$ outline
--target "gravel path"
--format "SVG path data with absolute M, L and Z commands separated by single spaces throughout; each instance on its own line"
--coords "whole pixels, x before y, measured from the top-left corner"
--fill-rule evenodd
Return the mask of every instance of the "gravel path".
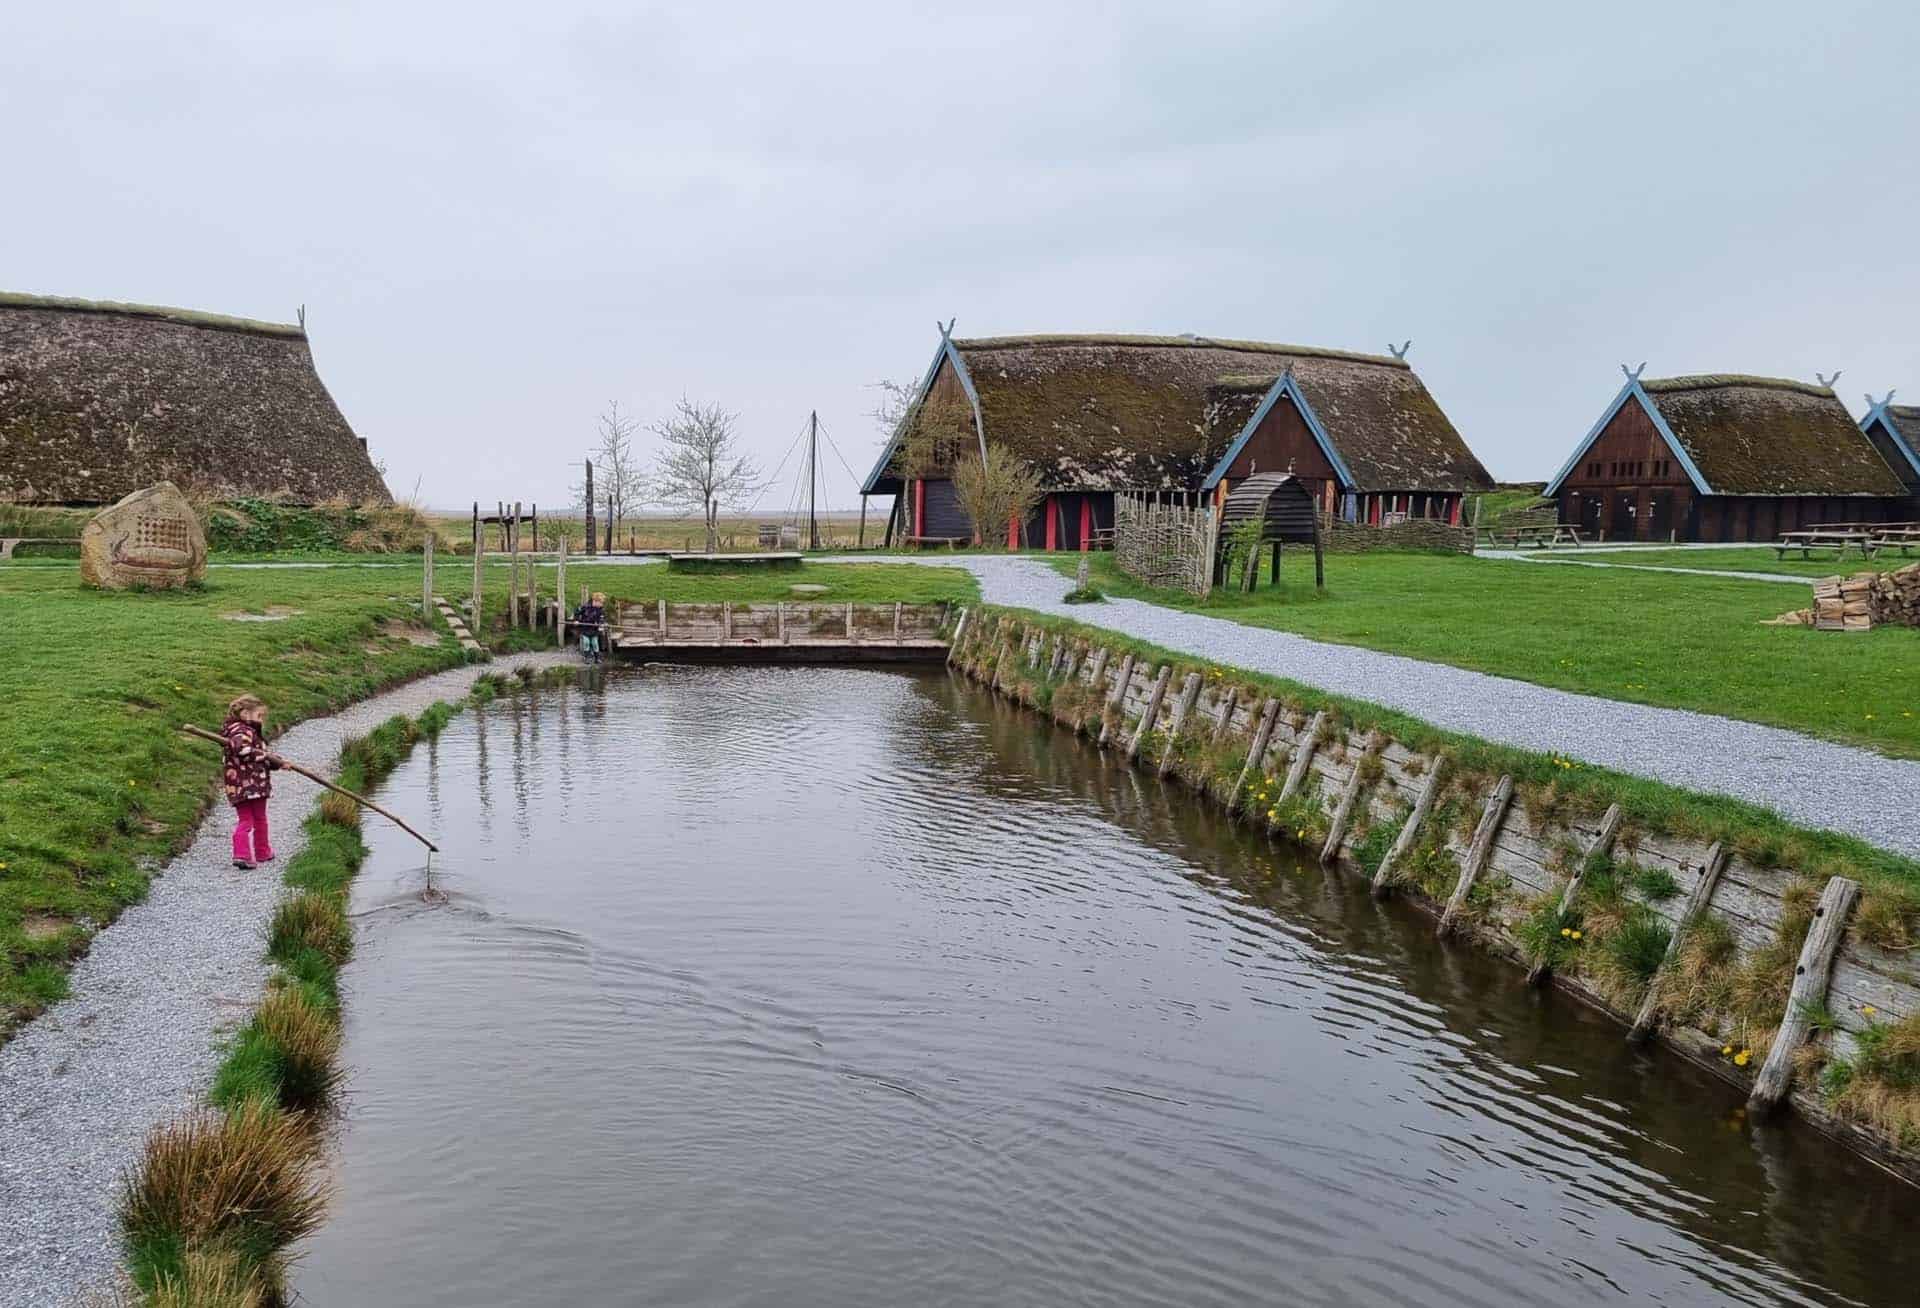
M 1558 556 L 1551 557 L 1519 552 L 1482 550 L 1477 552 L 1476 558 L 1528 563 L 1611 569 L 1620 569 L 1784 583 L 1810 587 L 1813 581 L 1810 577 L 1762 572 L 1609 562 Z
M 1711 715 L 1621 702 L 1170 609 L 1137 600 L 1115 599 L 1089 606 L 1060 603 L 1072 581 L 1038 559 L 976 555 L 903 557 L 925 565 L 967 568 L 979 579 L 986 602 L 1028 608 L 1108 629 L 1202 658 L 1282 677 L 1400 710 L 1435 725 L 1506 744 L 1564 756 L 1697 791 L 1725 794 L 1768 807 L 1801 825 L 1847 833 L 1905 855 L 1920 856 L 1920 761 L 1900 760 L 1781 729 Z
M 120 1251 L 113 1209 L 118 1184 L 150 1129 L 198 1104 L 219 1060 L 218 1037 L 248 1015 L 265 982 L 264 928 L 281 890 L 280 868 L 302 845 L 299 826 L 321 791 L 309 781 L 282 772 L 269 808 L 281 862 L 248 874 L 232 867 L 230 848 L 231 817 L 217 806 L 188 849 L 153 880 L 149 895 L 101 933 L 71 974 L 71 994 L 0 1048 L 0 1303 L 12 1308 L 67 1304 L 115 1278 Z M 274 743 L 285 754 L 334 766 L 342 743 L 398 713 L 415 714 L 435 701 L 461 697 L 481 673 L 569 660 L 558 652 L 518 656 L 429 676 L 326 717 L 299 723 Z

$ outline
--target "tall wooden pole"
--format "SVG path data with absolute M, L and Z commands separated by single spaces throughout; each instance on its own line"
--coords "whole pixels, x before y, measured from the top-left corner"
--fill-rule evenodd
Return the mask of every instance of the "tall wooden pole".
M 589 458 L 585 463 L 585 552 L 590 557 L 596 554 L 597 549 L 593 465 Z
M 434 561 L 435 533 L 431 530 L 425 536 L 423 558 L 422 605 L 422 619 L 424 624 L 431 625 L 434 589 Z
M 809 501 L 809 549 L 819 551 L 819 541 L 816 506 L 817 460 L 817 411 L 810 411 L 808 487 Z
M 554 623 L 558 645 L 564 646 L 566 642 L 566 616 L 564 606 L 566 594 L 566 570 L 568 555 L 568 546 L 566 536 L 563 531 L 558 542 L 557 571 L 555 593 L 555 619 Z
M 474 521 L 472 594 L 469 617 L 470 628 L 477 640 L 484 641 L 481 623 L 483 566 L 482 534 L 476 501 Z

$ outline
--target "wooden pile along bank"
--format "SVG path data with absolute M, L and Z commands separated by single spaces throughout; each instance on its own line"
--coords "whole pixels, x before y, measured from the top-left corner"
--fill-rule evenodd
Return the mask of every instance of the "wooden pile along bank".
M 1375 879 L 1375 892 L 1402 891 L 1443 915 L 1441 931 L 1460 933 L 1580 996 L 1753 1093 L 1754 1107 L 1764 1110 L 1787 1094 L 1800 1046 L 1820 1043 L 1832 1057 L 1852 1057 L 1861 1031 L 1920 1012 L 1920 978 L 1910 957 L 1844 934 L 1858 886 L 1843 877 L 1816 882 L 1790 869 L 1757 865 L 1736 851 L 1676 836 L 1624 833 L 1617 808 L 1603 817 L 1558 814 L 1551 788 L 1517 792 L 1511 779 L 1460 774 L 1445 756 L 1419 753 L 1392 739 L 1340 729 L 1327 711 L 1312 714 L 1242 688 L 1229 677 L 1186 673 L 1004 617 L 961 610 L 948 661 L 967 674 L 1165 775 L 1170 773 L 1283 839 L 1310 846 L 1328 862 L 1361 870 L 1356 847 L 1368 828 L 1400 827 Z M 1520 929 L 1548 901 L 1574 905 L 1580 876 L 1613 855 L 1669 885 L 1671 894 L 1631 896 L 1672 933 L 1667 962 L 1631 1008 L 1613 1003 L 1582 976 L 1560 974 L 1522 944 Z M 1710 1012 L 1688 1027 L 1666 1020 L 1661 982 L 1682 940 L 1708 914 L 1722 923 L 1738 948 L 1730 967 L 1762 950 L 1797 950 L 1799 975 L 1774 1031 Z M 1790 1099 L 1815 1124 L 1920 1184 L 1920 1158 L 1872 1127 L 1832 1115 L 1814 1086 L 1793 1085 Z M 1425 892 L 1394 868 L 1421 861 L 1445 867 L 1451 893 Z M 1282 830 L 1267 815 L 1317 814 L 1314 831 Z M 1750 1066 L 1737 1066 L 1721 1051 L 1750 1044 L 1757 1050 Z M 1822 1012 L 1824 1032 L 1809 1032 L 1795 1014 Z M 1232 763 L 1231 775 L 1212 771 L 1209 760 Z
M 1920 563 L 1889 572 L 1861 572 L 1848 577 L 1829 577 L 1815 581 L 1811 624 L 1821 630 L 1866 631 L 1877 625 L 1900 625 L 1920 628 Z

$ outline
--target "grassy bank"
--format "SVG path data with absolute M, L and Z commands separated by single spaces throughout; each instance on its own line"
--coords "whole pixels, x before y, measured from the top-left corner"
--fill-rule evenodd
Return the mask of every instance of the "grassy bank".
M 1280 587 L 1263 584 L 1252 596 L 1221 590 L 1203 601 L 1181 592 L 1146 588 L 1116 569 L 1110 555 L 1095 556 L 1093 582 L 1103 590 L 1256 626 L 1379 650 L 1612 699 L 1699 711 L 1774 725 L 1906 757 L 1920 757 L 1920 631 L 1888 628 L 1851 636 L 1762 623 L 1811 600 L 1788 586 L 1678 574 L 1550 566 L 1447 555 L 1379 554 L 1329 556 L 1325 593 L 1314 590 L 1310 552 L 1288 550 Z M 1076 555 L 1057 564 L 1070 574 Z
M 464 661 L 441 627 L 419 625 L 420 568 L 417 559 L 395 567 L 300 569 L 214 568 L 199 589 L 162 594 L 114 594 L 84 589 L 73 564 L 0 565 L 0 700 L 7 714 L 0 738 L 0 1038 L 66 992 L 65 969 L 98 930 L 145 891 L 149 870 L 181 847 L 212 794 L 219 751 L 178 735 L 181 721 L 218 727 L 227 701 L 244 689 L 272 705 L 274 729 L 342 707 L 391 684 Z M 794 581 L 827 585 L 824 602 L 965 599 L 977 592 L 969 574 L 902 565 L 808 566 L 799 573 L 680 576 L 658 566 L 581 566 L 569 568 L 569 590 L 585 585 L 623 598 L 742 601 L 787 598 Z M 507 569 L 487 568 L 483 640 L 499 649 L 545 644 L 548 634 L 506 631 Z M 440 568 L 440 593 L 460 599 L 470 590 L 471 565 Z M 543 570 L 542 585 L 551 595 L 552 572 Z
M 346 1071 L 340 1064 L 339 971 L 351 953 L 353 937 L 347 914 L 351 881 L 366 857 L 358 804 L 328 792 L 303 825 L 307 843 L 287 864 L 283 879 L 290 893 L 278 905 L 267 931 L 267 955 L 274 965 L 265 994 L 250 1019 L 231 1038 L 209 1094 L 209 1109 L 155 1130 L 120 1199 L 127 1271 L 146 1304 L 257 1305 L 284 1301 L 285 1250 L 317 1228 L 325 1213 L 326 1189 L 320 1157 L 325 1127 L 338 1108 Z M 436 737 L 462 705 L 440 702 L 412 720 L 399 715 L 341 748 L 339 784 L 361 792 L 377 786 L 423 738 Z M 477 682 L 467 702 L 485 702 L 513 684 L 491 673 Z M 571 680 L 572 669 L 555 669 L 547 682 Z
M 1174 686 L 1189 672 L 1198 672 L 1211 684 L 1240 684 L 1245 698 L 1278 697 L 1291 712 L 1307 714 L 1326 708 L 1334 726 L 1360 732 L 1376 728 L 1414 751 L 1448 755 L 1451 775 L 1478 780 L 1487 789 L 1499 775 L 1510 774 L 1531 811 L 1596 817 L 1617 801 L 1633 829 L 1709 842 L 1722 841 L 1758 866 L 1795 868 L 1810 876 L 1849 875 L 1885 898 L 1883 939 L 1901 948 L 1920 941 L 1920 863 L 1849 836 L 1800 827 L 1763 808 L 1728 797 L 1700 794 L 1658 782 L 1445 730 L 1408 714 L 1353 697 L 1335 695 L 1295 681 L 1216 664 L 1103 629 L 1027 611 L 980 606 L 968 623 L 1009 613 L 1034 626 L 1172 668 Z

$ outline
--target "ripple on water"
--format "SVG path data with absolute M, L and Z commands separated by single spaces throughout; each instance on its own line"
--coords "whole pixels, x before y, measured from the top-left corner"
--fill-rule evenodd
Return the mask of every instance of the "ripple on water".
M 447 848 L 433 875 L 450 902 L 412 909 L 425 869 L 380 829 L 354 907 L 362 947 L 345 975 L 353 1101 L 341 1142 L 341 1201 L 298 1273 L 314 1303 L 437 1304 L 640 1301 L 665 1304 L 1420 1304 L 1894 1302 L 1913 1268 L 1899 1217 L 1911 1194 L 1793 1129 L 1725 1131 L 1726 1089 L 1670 1062 L 1623 1050 L 1618 1030 L 1465 949 L 1444 947 L 1406 906 L 1375 906 L 1352 878 L 1291 861 L 1199 804 L 945 677 L 843 669 L 665 669 L 465 714 L 387 783 L 397 805 L 429 812 Z

